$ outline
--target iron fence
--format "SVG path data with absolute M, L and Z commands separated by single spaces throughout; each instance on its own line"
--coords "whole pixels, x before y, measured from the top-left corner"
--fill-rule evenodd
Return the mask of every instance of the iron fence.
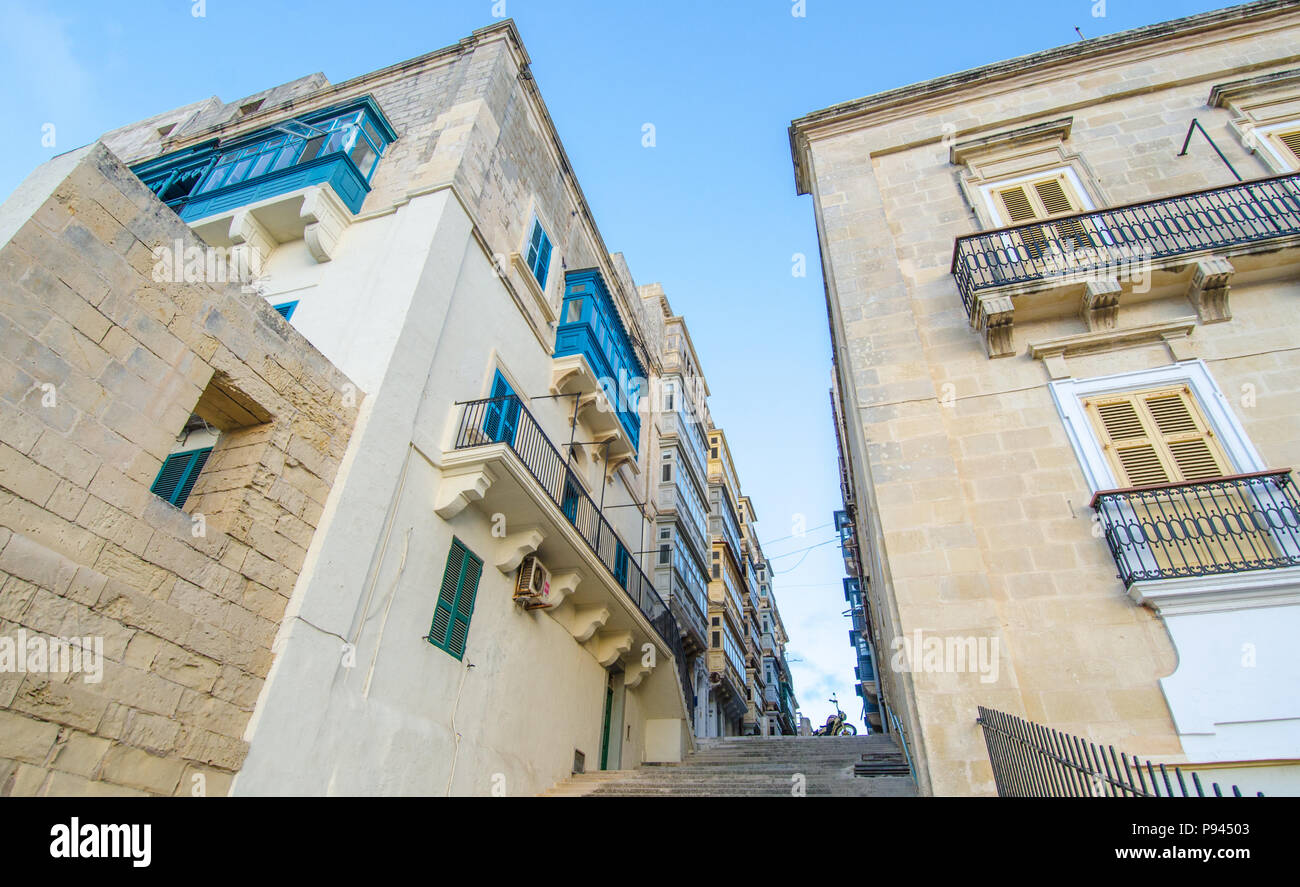
M 693 703 L 681 636 L 675 618 L 637 562 L 638 548 L 626 545 L 582 486 L 568 464 L 520 398 L 511 395 L 464 402 L 455 442 L 458 450 L 503 443 L 507 445 L 600 560 L 618 585 L 648 621 L 672 652 L 679 671 L 687 707 L 693 713 Z
M 1158 259 L 1300 234 L 1300 175 L 1294 173 L 1142 203 L 1078 214 L 974 234 L 956 239 L 951 267 L 969 317 L 973 310 L 976 292 L 984 289 L 1105 269 L 1124 277 L 1138 265 Z
M 1116 753 L 1113 745 L 1102 748 L 1091 742 L 1017 717 L 980 706 L 978 721 L 982 728 L 999 797 L 1207 797 L 1198 773 L 1191 772 L 1191 789 L 1181 769 Z M 1223 797 L 1223 792 L 1218 783 L 1211 783 L 1213 796 Z M 1241 790 L 1235 784 L 1229 788 L 1233 797 L 1243 797 Z
M 1300 566 L 1300 503 L 1288 469 L 1199 481 L 1098 492 L 1091 503 L 1101 519 L 1105 537 L 1126 587 L 1137 581 L 1231 573 L 1253 570 Z

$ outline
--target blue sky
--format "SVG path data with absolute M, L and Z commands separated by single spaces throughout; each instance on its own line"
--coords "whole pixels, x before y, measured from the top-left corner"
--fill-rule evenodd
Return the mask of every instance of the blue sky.
M 859 727 L 838 549 L 830 541 L 839 495 L 829 403 L 830 351 L 811 200 L 795 196 L 786 129 L 791 119 L 840 101 L 1079 40 L 1076 25 L 1089 38 L 1221 7 L 1212 0 L 913 0 L 803 0 L 804 17 L 795 17 L 796 0 L 406 0 L 280 2 L 269 0 L 170 0 L 0 0 L 0 82 L 6 83 L 8 137 L 0 142 L 0 195 L 6 195 L 39 163 L 119 126 L 214 94 L 228 101 L 319 70 L 334 83 L 455 42 L 503 11 L 518 22 L 544 96 L 608 246 L 625 254 L 639 283 L 662 282 L 675 309 L 686 316 L 713 392 L 712 411 L 732 443 L 743 485 L 757 507 L 762 538 L 778 572 L 776 592 L 792 641 L 789 650 L 802 709 L 814 722 L 825 721 L 832 691 Z M 791 274 L 796 252 L 809 257 L 806 278 Z M 643 147 L 643 127 L 655 126 L 655 147 Z M 790 538 L 801 519 L 807 535 Z

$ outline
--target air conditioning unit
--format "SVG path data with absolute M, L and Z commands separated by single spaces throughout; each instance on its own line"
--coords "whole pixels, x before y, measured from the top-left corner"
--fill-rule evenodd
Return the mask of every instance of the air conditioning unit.
M 549 570 L 536 555 L 527 555 L 518 569 L 515 590 L 513 598 L 515 603 L 529 610 L 548 608 L 553 605 L 548 601 L 551 575 Z

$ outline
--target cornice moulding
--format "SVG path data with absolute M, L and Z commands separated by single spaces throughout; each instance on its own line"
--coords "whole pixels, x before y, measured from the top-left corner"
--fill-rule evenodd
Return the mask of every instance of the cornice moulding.
M 1300 87 L 1300 67 L 1283 71 L 1216 85 L 1211 91 L 1207 104 L 1211 107 L 1227 107 L 1230 102 L 1243 97 L 1277 89 Z
M 996 133 L 955 144 L 950 150 L 950 162 L 954 165 L 964 165 L 971 157 L 1020 145 L 1051 141 L 1064 141 L 1069 138 L 1073 122 L 1072 115 L 1054 120 Z
M 1197 317 L 1189 315 L 1172 321 L 1142 325 L 1128 328 L 1089 332 L 1060 337 L 1029 344 L 1027 353 L 1035 359 L 1096 352 L 1137 345 L 1162 343 L 1170 337 L 1187 336 L 1197 326 Z

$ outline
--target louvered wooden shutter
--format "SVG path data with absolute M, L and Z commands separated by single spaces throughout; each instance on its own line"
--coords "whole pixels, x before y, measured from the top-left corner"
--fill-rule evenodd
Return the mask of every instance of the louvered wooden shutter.
M 1079 207 L 1068 196 L 1060 179 L 1053 179 L 1036 183 L 1034 187 L 1047 216 L 1064 215 L 1079 211 Z
M 1065 177 L 1060 175 L 997 191 L 1008 224 L 1014 226 L 1034 221 L 1075 214 L 1082 210 L 1082 203 Z M 1075 219 L 1054 224 L 1058 238 L 1063 241 L 1073 240 L 1075 248 L 1093 246 L 1092 241 L 1083 223 Z M 1027 248 L 1036 257 L 1041 255 L 1048 240 L 1043 228 L 1025 228 L 1021 233 Z
M 1287 150 L 1289 150 L 1299 169 L 1300 167 L 1300 129 L 1296 130 L 1277 134 L 1277 138 Z
M 1011 226 L 1035 220 L 1039 217 L 1024 188 L 1018 186 L 1000 191 L 999 195 L 1007 218 Z
M 454 539 L 449 554 L 428 640 L 457 658 L 462 658 L 465 650 L 470 622 L 472 617 L 483 563 L 459 541 Z
M 1120 486 L 1133 487 L 1209 479 L 1231 474 L 1232 467 L 1200 412 L 1189 390 L 1185 388 L 1170 388 L 1088 399 L 1085 405 L 1094 422 L 1108 459 L 1115 470 Z
M 166 459 L 151 488 L 152 492 L 179 508 L 184 506 L 212 450 L 210 447 L 202 449 L 173 454 Z
M 463 656 L 466 645 L 468 632 L 476 601 L 477 588 L 481 577 L 482 562 L 467 554 L 447 647 L 449 652 L 459 658 Z
M 519 404 L 513 400 L 505 400 L 515 394 L 513 390 L 499 370 L 495 374 L 490 396 L 491 400 L 486 406 L 483 430 L 491 441 L 513 443 L 515 430 L 518 423 L 519 413 Z
M 1003 208 L 1010 225 L 1015 226 L 1039 219 L 1044 216 L 1031 200 L 1028 192 L 1025 187 L 1017 186 L 998 192 Z M 1048 240 L 1041 226 L 1024 227 L 1017 233 L 1030 259 L 1038 259 L 1046 252 Z

